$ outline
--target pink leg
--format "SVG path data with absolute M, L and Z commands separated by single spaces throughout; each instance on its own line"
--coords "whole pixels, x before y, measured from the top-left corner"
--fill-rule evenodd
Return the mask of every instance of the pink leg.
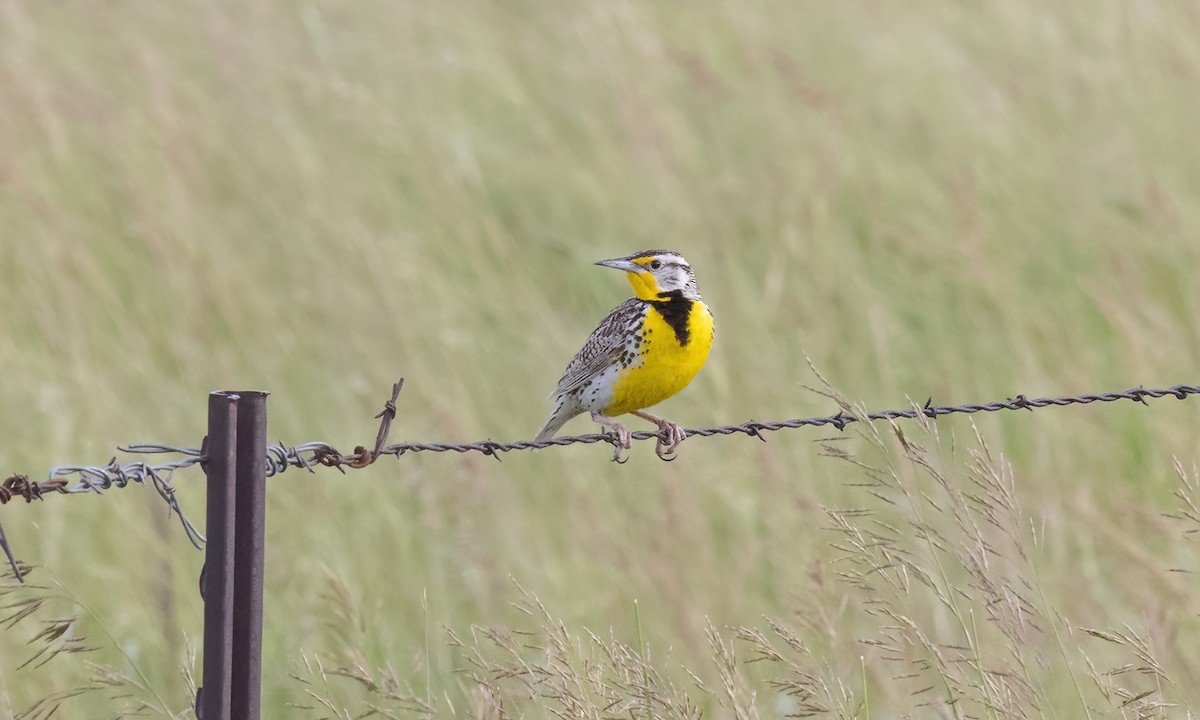
M 622 450 L 628 450 L 631 446 L 631 438 L 629 430 L 623 425 L 608 417 L 594 410 L 591 414 L 592 419 L 599 424 L 609 429 L 613 435 L 614 443 L 614 451 L 613 460 L 620 463 L 624 462 L 620 456 Z
M 644 411 L 639 410 L 632 413 L 637 416 L 654 423 L 659 427 L 660 433 L 656 447 L 656 453 L 661 459 L 669 461 L 674 459 L 677 448 L 687 437 L 686 431 L 679 425 Z

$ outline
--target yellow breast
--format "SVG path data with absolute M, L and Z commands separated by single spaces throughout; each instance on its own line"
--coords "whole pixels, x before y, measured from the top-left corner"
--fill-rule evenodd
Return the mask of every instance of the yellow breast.
M 713 317 L 704 302 L 693 301 L 687 320 L 687 343 L 681 343 L 674 329 L 669 325 L 660 312 L 652 307 L 647 312 L 642 330 L 641 363 L 622 370 L 614 385 L 612 403 L 602 411 L 605 415 L 616 416 L 652 406 L 675 394 L 687 386 L 704 364 L 711 348 L 713 339 Z

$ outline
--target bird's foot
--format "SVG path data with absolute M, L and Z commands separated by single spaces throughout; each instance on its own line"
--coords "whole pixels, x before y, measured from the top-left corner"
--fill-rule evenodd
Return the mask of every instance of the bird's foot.
M 629 430 L 623 425 L 614 423 L 606 433 L 611 435 L 611 441 L 614 447 L 613 456 L 612 461 L 622 464 L 627 461 L 627 457 L 622 457 L 622 452 L 631 448 L 631 435 Z
M 613 456 L 613 461 L 622 464 L 628 459 L 622 457 L 622 451 L 630 449 L 632 440 L 630 432 L 627 427 L 601 414 L 594 412 L 592 414 L 593 420 L 605 428 L 604 432 L 609 438 L 614 447 Z
M 677 447 L 687 438 L 687 432 L 682 426 L 642 410 L 636 410 L 633 414 L 651 422 L 658 426 L 659 430 L 657 439 L 656 452 L 659 458 L 665 461 L 675 460 Z
M 659 433 L 656 446 L 656 453 L 661 460 L 672 461 L 676 458 L 677 447 L 687 438 L 686 432 L 682 426 L 663 419 L 659 424 Z

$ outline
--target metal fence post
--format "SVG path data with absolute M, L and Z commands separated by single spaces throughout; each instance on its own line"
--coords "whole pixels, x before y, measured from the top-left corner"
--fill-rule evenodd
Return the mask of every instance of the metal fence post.
M 203 720 L 230 720 L 230 691 L 232 672 L 234 585 L 233 581 L 234 555 L 236 456 L 237 434 L 237 395 L 215 392 L 209 395 L 208 410 L 208 432 L 204 448 L 204 468 L 207 478 L 206 550 L 200 585 L 204 606 L 203 657 L 203 686 L 197 693 L 197 716 Z
M 235 511 L 233 650 L 232 661 L 231 720 L 259 720 L 261 706 L 261 664 L 265 535 L 265 512 L 267 421 L 266 400 L 269 393 L 257 391 L 238 391 Z

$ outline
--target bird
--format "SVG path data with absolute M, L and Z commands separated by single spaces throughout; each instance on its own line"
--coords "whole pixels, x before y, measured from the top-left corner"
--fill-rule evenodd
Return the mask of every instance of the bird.
M 595 265 L 624 271 L 635 295 L 612 310 L 599 324 L 567 366 L 552 394 L 555 406 L 536 441 L 551 439 L 569 419 L 586 412 L 612 435 L 615 461 L 620 459 L 621 450 L 631 448 L 629 429 L 613 418 L 629 413 L 658 425 L 660 433 L 656 452 L 661 459 L 671 460 L 687 433 L 680 425 L 644 411 L 683 390 L 698 373 L 708 357 L 714 338 L 714 319 L 701 297 L 693 270 L 682 254 L 667 250 L 647 250 L 624 257 L 598 261 Z

